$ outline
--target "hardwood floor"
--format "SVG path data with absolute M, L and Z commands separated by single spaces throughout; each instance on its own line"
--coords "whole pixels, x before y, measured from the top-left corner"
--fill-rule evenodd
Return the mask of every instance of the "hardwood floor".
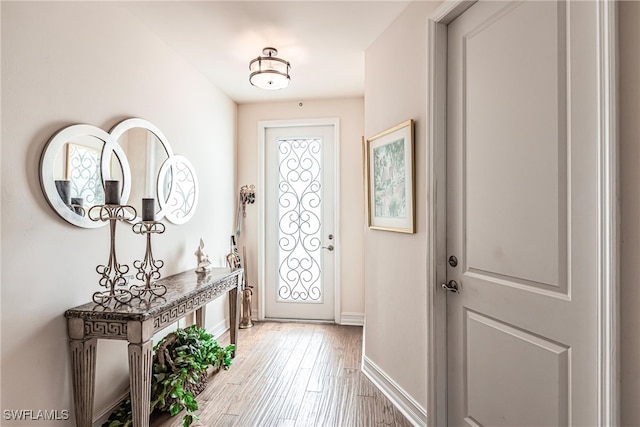
M 392 426 L 411 427 L 410 423 L 360 371 L 362 327 L 317 324 L 260 322 L 250 329 L 240 330 L 238 351 L 230 370 L 217 373 L 210 378 L 208 386 L 197 398 L 200 408 L 197 414 L 200 420 L 192 426 L 216 427 L 221 426 L 317 426 L 321 427 L 380 426 Z M 162 417 L 153 421 L 151 427 L 181 427 L 182 413 L 175 417 Z M 222 346 L 229 343 L 228 333 L 217 339 Z

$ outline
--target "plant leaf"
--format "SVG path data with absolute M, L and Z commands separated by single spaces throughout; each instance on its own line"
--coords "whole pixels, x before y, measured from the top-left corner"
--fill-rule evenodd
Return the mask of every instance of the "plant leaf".
M 170 407 L 169 409 L 171 416 L 174 416 L 178 414 L 183 408 L 181 404 L 177 402 L 174 402 Z

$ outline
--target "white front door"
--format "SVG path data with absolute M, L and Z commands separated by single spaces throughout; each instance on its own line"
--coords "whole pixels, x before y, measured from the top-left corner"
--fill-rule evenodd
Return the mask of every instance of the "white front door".
M 334 272 L 336 240 L 334 228 L 334 167 L 335 124 L 324 125 L 305 125 L 266 127 L 264 141 L 265 201 L 265 280 L 264 278 L 265 318 L 317 320 L 335 320 L 334 293 L 335 289 Z
M 529 1 L 523 2 L 477 2 L 448 26 L 447 196 L 447 280 L 451 289 L 457 285 L 459 293 L 447 292 L 448 421 L 451 426 L 598 426 L 598 200 L 598 89 L 596 2 Z

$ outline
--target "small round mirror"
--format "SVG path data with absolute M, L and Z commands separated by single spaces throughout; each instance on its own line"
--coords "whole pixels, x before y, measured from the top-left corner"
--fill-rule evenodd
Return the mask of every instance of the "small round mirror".
M 187 158 L 180 155 L 175 155 L 171 157 L 162 165 L 159 176 L 158 194 L 162 209 L 165 213 L 166 218 L 174 224 L 184 224 L 192 217 L 196 209 L 199 193 L 198 182 L 195 170 Z

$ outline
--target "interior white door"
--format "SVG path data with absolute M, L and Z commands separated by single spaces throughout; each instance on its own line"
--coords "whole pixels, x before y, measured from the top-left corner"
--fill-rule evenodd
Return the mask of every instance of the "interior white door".
M 598 426 L 597 299 L 598 114 L 596 2 L 533 1 L 517 2 L 479 2 L 472 6 L 448 26 L 447 197 L 447 278 L 450 291 L 457 285 L 459 293 L 447 292 L 448 420 L 450 425 L 493 426 Z
M 335 290 L 334 271 L 336 242 L 334 232 L 334 139 L 335 125 L 311 126 L 271 127 L 265 130 L 265 192 L 266 196 L 265 219 L 265 318 L 317 320 L 335 320 L 334 296 Z

